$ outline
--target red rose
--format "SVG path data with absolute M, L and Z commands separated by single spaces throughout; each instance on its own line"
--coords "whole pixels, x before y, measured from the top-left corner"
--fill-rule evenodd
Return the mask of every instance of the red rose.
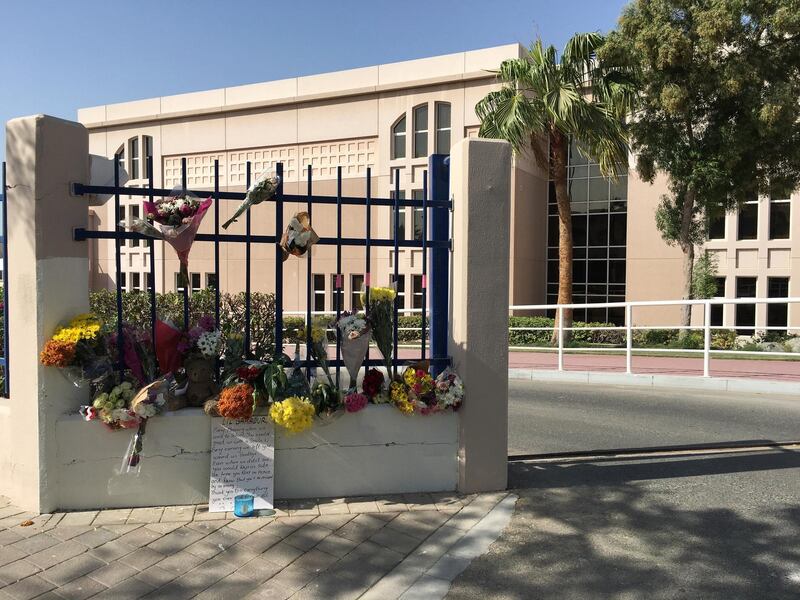
M 370 369 L 365 375 L 362 384 L 363 393 L 371 398 L 378 394 L 382 389 L 384 381 L 384 377 L 382 373 L 376 369 Z

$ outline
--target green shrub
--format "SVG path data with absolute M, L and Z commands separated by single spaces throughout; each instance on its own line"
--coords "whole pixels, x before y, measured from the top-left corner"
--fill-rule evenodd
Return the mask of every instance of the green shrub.
M 737 335 L 735 330 L 712 330 L 710 345 L 712 349 L 719 350 L 731 350 L 735 348 Z

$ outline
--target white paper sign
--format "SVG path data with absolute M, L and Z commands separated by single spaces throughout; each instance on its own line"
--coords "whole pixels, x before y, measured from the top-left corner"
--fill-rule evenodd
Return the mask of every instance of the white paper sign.
M 273 509 L 274 489 L 274 423 L 266 416 L 257 416 L 245 421 L 241 421 L 218 418 L 212 419 L 211 468 L 209 500 L 209 512 L 233 511 L 235 495 L 246 493 L 254 495 L 254 509 Z

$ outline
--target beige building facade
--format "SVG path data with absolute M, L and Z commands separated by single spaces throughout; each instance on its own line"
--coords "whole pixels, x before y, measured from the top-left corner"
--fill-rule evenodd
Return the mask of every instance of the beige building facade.
M 337 166 L 342 168 L 342 193 L 347 196 L 365 196 L 367 169 L 371 170 L 373 197 L 390 198 L 397 176 L 403 198 L 420 197 L 429 153 L 447 153 L 458 140 L 477 135 L 479 124 L 474 104 L 498 85 L 492 71 L 505 59 L 525 55 L 522 45 L 510 45 L 331 73 L 81 109 L 77 119 L 90 130 L 90 152 L 110 158 L 117 155 L 133 186 L 147 186 L 147 158 L 152 156 L 154 185 L 168 189 L 181 184 L 181 160 L 186 159 L 189 189 L 212 189 L 214 161 L 218 161 L 221 190 L 245 190 L 247 161 L 253 178 L 283 162 L 285 192 L 305 194 L 310 167 L 314 194 L 335 195 Z M 666 186 L 663 180 L 651 186 L 630 173 L 614 183 L 600 177 L 598 167 L 574 153 L 570 168 L 576 236 L 575 303 L 680 298 L 681 258 L 679 249 L 665 245 L 655 227 L 653 213 Z M 728 214 L 722 237 L 706 244 L 719 260 L 720 292 L 732 298 L 755 292 L 760 296 L 797 293 L 800 277 L 800 216 L 793 208 L 798 195 L 783 199 L 762 199 L 745 208 L 746 215 Z M 516 305 L 555 302 L 557 230 L 553 227 L 554 203 L 547 176 L 529 156 L 516 157 L 512 170 L 510 301 Z M 241 291 L 245 284 L 245 247 L 239 243 L 221 244 L 219 282 L 215 280 L 213 244 L 197 242 L 191 251 L 191 290 L 217 285 L 224 291 Z M 150 254 L 146 242 L 127 241 L 122 250 L 123 288 L 144 291 L 152 282 L 158 291 L 175 291 L 178 263 L 171 248 L 155 243 L 155 282 L 148 281 Z M 363 248 L 343 248 L 343 308 L 356 306 L 365 274 L 370 272 L 373 284 L 388 284 L 395 262 L 392 248 L 373 248 L 371 264 L 367 267 Z M 331 310 L 335 307 L 336 247 L 316 246 L 312 258 L 312 310 Z M 400 249 L 400 291 L 405 309 L 420 308 L 422 293 L 422 252 L 417 248 Z M 305 310 L 307 261 L 292 258 L 284 266 L 285 310 Z M 91 282 L 94 289 L 115 287 L 114 244 L 92 240 Z M 274 246 L 252 244 L 251 284 L 254 291 L 274 291 Z M 366 214 L 363 207 L 345 206 L 341 231 L 344 237 L 365 237 Z M 336 236 L 336 206 L 314 205 L 313 226 L 322 237 Z M 274 207 L 267 202 L 252 210 L 252 233 L 275 234 Z M 393 215 L 388 207 L 372 208 L 372 238 L 392 238 Z M 634 320 L 644 324 L 676 324 L 677 309 L 638 309 Z M 400 235 L 407 240 L 421 237 L 421 211 L 408 208 L 400 213 Z M 114 221 L 112 201 L 90 213 L 90 229 L 112 229 Z M 594 321 L 621 321 L 621 310 L 599 308 L 581 312 L 577 317 Z M 751 315 L 730 305 L 721 312 L 726 326 L 743 323 Z M 141 216 L 141 197 L 121 198 L 125 220 Z M 753 314 L 762 324 L 781 316 L 760 306 Z M 223 223 L 237 207 L 235 201 L 221 201 L 220 218 Z M 200 231 L 213 233 L 213 211 L 208 212 Z M 800 308 L 789 307 L 787 319 L 800 326 Z M 306 206 L 288 203 L 284 210 L 285 219 Z M 243 218 L 228 231 L 244 233 Z

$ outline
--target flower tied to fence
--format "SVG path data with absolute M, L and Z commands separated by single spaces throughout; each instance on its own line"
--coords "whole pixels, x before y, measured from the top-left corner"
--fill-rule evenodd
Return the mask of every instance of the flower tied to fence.
M 263 172 L 256 180 L 247 191 L 244 199 L 233 216 L 222 225 L 223 229 L 227 230 L 230 225 L 238 220 L 238 218 L 252 206 L 260 203 L 273 197 L 280 183 L 280 177 L 270 177 L 267 172 Z
M 392 374 L 394 308 L 396 293 L 394 287 L 370 287 L 369 292 L 369 308 L 368 321 L 372 331 L 372 336 L 382 355 L 389 378 Z M 362 291 L 361 296 L 362 302 L 364 304 L 366 292 Z

